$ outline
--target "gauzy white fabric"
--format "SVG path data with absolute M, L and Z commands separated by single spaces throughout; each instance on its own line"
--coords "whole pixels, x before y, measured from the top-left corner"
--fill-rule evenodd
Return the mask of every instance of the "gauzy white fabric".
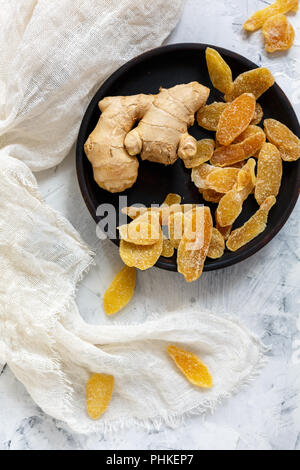
M 235 321 L 206 312 L 193 313 L 185 311 L 164 315 L 160 318 L 134 325 L 87 325 L 80 316 L 75 303 L 76 285 L 94 257 L 69 222 L 42 201 L 32 172 L 56 165 L 66 156 L 75 140 L 83 113 L 96 87 L 117 67 L 140 52 L 160 44 L 177 23 L 183 0 L 62 0 L 58 1 L 38 0 L 1 0 L 0 17 L 0 54 L 0 349 L 0 362 L 6 362 L 37 403 L 45 412 L 62 421 L 78 432 L 104 431 L 136 423 L 146 426 L 178 423 L 186 413 L 211 411 L 221 399 L 229 396 L 257 373 L 263 361 L 263 347 L 257 339 Z M 165 353 L 168 343 L 179 344 L 200 355 L 211 371 L 216 385 L 210 390 L 201 390 L 188 383 Z M 99 421 L 90 421 L 85 408 L 85 386 L 89 376 L 95 372 L 114 374 L 115 387 L 110 407 Z

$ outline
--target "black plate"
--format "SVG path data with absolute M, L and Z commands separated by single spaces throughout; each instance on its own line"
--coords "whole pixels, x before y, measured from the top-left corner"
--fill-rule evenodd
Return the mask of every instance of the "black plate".
M 118 194 L 112 194 L 103 190 L 94 182 L 92 168 L 84 153 L 84 143 L 94 128 L 99 118 L 98 102 L 107 95 L 128 95 L 140 93 L 157 93 L 160 87 L 168 88 L 177 84 L 198 81 L 212 90 L 208 102 L 222 101 L 222 95 L 212 87 L 208 74 L 205 59 L 206 44 L 176 44 L 155 49 L 145 53 L 128 62 L 107 79 L 93 98 L 82 121 L 77 144 L 77 175 L 84 200 L 93 218 L 99 223 L 100 217 L 96 215 L 96 210 L 99 205 L 105 203 L 113 204 L 118 210 Z M 190 179 L 191 170 L 186 169 L 179 159 L 173 166 L 165 166 L 145 161 L 140 163 L 138 179 L 134 186 L 122 194 L 128 196 L 128 205 L 141 203 L 147 206 L 153 203 L 162 203 L 168 192 L 175 192 L 181 195 L 184 203 L 204 203 L 210 206 L 213 214 L 217 205 L 205 202 Z M 283 163 L 283 179 L 276 205 L 271 209 L 267 228 L 263 233 L 236 252 L 225 251 L 222 258 L 215 260 L 206 259 L 204 270 L 208 271 L 226 267 L 241 261 L 255 253 L 270 241 L 279 231 L 287 220 L 293 209 L 298 197 L 300 182 L 300 162 Z M 264 111 L 264 117 L 277 119 L 287 125 L 300 138 L 300 127 L 290 102 L 277 84 L 276 84 L 259 99 Z M 234 79 L 240 73 L 257 67 L 254 63 L 235 53 L 215 46 L 209 46 L 218 50 L 232 69 Z M 243 210 L 233 227 L 241 225 L 259 208 L 252 194 L 244 204 Z M 155 266 L 165 269 L 177 271 L 176 256 L 172 258 L 160 258 Z M 214 133 L 204 130 L 196 125 L 188 131 L 198 139 L 202 138 L 213 137 Z M 120 240 L 112 240 L 118 244 Z

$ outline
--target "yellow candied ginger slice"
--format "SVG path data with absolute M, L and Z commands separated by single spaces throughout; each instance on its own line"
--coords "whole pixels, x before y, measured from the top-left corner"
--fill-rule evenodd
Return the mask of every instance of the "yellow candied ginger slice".
M 109 287 L 105 292 L 103 300 L 105 313 L 108 315 L 112 315 L 118 312 L 122 309 L 128 304 L 132 297 L 134 292 L 136 281 L 136 269 L 132 267 L 125 266 L 115 277 Z
M 102 374 L 97 373 L 92 375 L 89 380 L 86 386 L 86 403 L 88 415 L 94 420 L 99 418 L 106 410 L 110 402 L 112 396 L 114 385 L 114 378 L 112 375 Z
M 209 75 L 212 83 L 214 87 L 220 91 L 225 94 L 231 92 L 232 88 L 232 73 L 230 68 L 226 62 L 216 50 L 208 47 L 206 50 L 206 59 Z
M 213 384 L 213 380 L 211 375 L 208 369 L 204 363 L 194 354 L 190 352 L 184 350 L 173 345 L 169 345 L 167 349 L 168 353 L 178 367 L 188 380 L 190 382 L 194 385 L 198 387 L 205 388 L 212 388 Z
M 255 31 L 261 28 L 268 19 L 269 18 L 280 13 L 284 14 L 290 11 L 296 12 L 298 9 L 298 0 L 276 0 L 275 2 L 267 7 L 256 12 L 245 22 L 243 26 L 246 31 L 251 32 Z
M 228 239 L 226 244 L 227 248 L 231 251 L 235 251 L 242 247 L 256 237 L 265 230 L 270 209 L 272 208 L 276 201 L 276 198 L 273 196 L 269 196 L 261 205 L 257 212 L 241 227 L 232 231 Z
M 216 259 L 221 257 L 224 253 L 225 247 L 225 241 L 222 235 L 217 228 L 213 228 L 212 231 L 212 235 L 210 244 L 207 256 L 208 257 L 212 259 Z
M 255 189 L 255 199 L 260 206 L 268 196 L 277 196 L 280 188 L 282 176 L 282 161 L 281 156 L 279 151 L 273 144 L 269 143 L 265 143 L 260 152 L 258 156 L 257 171 L 257 177 Z
M 262 67 L 251 70 L 245 72 L 241 74 L 234 80 L 232 92 L 225 95 L 225 101 L 232 101 L 244 93 L 251 93 L 255 96 L 256 100 L 264 93 L 274 84 L 275 80 L 271 72 L 265 67 Z
M 123 261 L 126 265 L 131 267 L 135 267 L 141 270 L 145 270 L 150 268 L 155 265 L 161 255 L 163 246 L 163 240 L 162 233 L 160 233 L 160 238 L 157 242 L 152 245 L 139 245 L 131 243 L 121 239 L 120 244 L 120 256 Z

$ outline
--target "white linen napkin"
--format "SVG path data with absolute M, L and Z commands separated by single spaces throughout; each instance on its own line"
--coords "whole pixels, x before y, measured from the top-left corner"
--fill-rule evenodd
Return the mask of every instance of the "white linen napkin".
M 62 421 L 78 432 L 106 431 L 135 423 L 147 426 L 179 423 L 185 414 L 213 410 L 217 404 L 253 378 L 263 363 L 263 345 L 235 320 L 220 317 L 209 312 L 188 312 L 165 313 L 163 317 L 142 322 L 137 310 L 137 325 L 87 325 L 80 316 L 75 303 L 76 285 L 93 260 L 92 253 L 69 222 L 42 201 L 32 171 L 42 170 L 58 164 L 67 154 L 74 143 L 85 108 L 98 85 L 120 65 L 142 51 L 159 45 L 175 26 L 184 0 L 62 0 L 58 1 L 38 0 L 2 0 L 0 12 L 0 43 L 6 45 L 0 52 L 0 346 L 0 362 L 6 362 L 37 403 L 45 412 Z M 166 355 L 166 346 L 169 342 L 182 345 L 200 355 L 212 372 L 215 384 L 212 390 L 200 390 L 189 384 Z M 85 410 L 85 384 L 92 372 L 112 373 L 115 378 L 115 389 L 109 409 L 99 421 L 90 421 Z

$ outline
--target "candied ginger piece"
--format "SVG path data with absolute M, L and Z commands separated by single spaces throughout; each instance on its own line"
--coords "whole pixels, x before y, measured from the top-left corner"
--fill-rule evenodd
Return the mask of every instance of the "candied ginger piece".
M 239 168 L 217 168 L 209 174 L 206 179 L 206 183 L 210 189 L 212 189 L 219 193 L 225 193 L 232 189 L 233 186 L 236 182 L 239 171 Z
M 224 239 L 222 235 L 217 228 L 213 228 L 212 231 L 212 235 L 210 244 L 207 256 L 208 257 L 212 259 L 216 259 L 221 257 L 224 253 L 225 247 L 225 243 Z
M 254 116 L 256 105 L 256 101 L 254 95 L 250 93 L 243 93 L 229 104 L 222 113 L 219 121 L 216 136 L 217 140 L 221 145 L 228 146 L 248 127 Z
M 186 215 L 184 222 L 184 233 L 178 248 L 177 260 L 178 272 L 184 275 L 187 282 L 191 282 L 197 280 L 202 274 L 204 264 L 208 251 L 212 234 L 212 220 L 210 208 L 201 206 Z
M 219 121 L 221 115 L 225 109 L 230 103 L 218 102 L 213 102 L 212 104 L 204 106 L 198 111 L 197 116 L 197 121 L 200 126 L 207 130 L 212 131 L 216 131 Z
M 108 315 L 112 315 L 118 312 L 122 309 L 128 304 L 132 297 L 134 292 L 136 281 L 136 269 L 132 267 L 125 266 L 115 277 L 109 287 L 105 292 L 103 300 L 105 313 Z
M 236 185 L 237 191 L 240 191 L 244 189 L 251 181 L 251 177 L 250 172 L 243 168 L 239 171 L 237 178 Z
M 280 13 L 269 18 L 264 24 L 262 29 L 265 41 L 265 48 L 267 52 L 272 53 L 276 51 L 282 51 L 290 49 L 294 42 L 295 36 L 295 32 L 293 27 L 286 17 L 286 16 Z
M 254 188 L 256 184 L 256 180 L 257 180 L 255 173 L 256 161 L 255 162 L 254 158 L 250 158 L 247 162 L 243 167 L 242 169 L 247 171 L 249 174 L 251 183 L 253 187 Z M 237 186 L 244 186 L 242 185 L 241 185 L 241 181 L 240 179 L 240 184 Z
M 151 208 L 141 207 L 136 206 L 132 205 L 134 206 L 124 207 L 121 210 L 122 213 L 126 215 L 132 219 L 135 219 L 140 216 L 145 214 L 146 213 L 151 211 L 152 213 L 155 212 L 159 215 L 161 211 L 159 207 L 155 207 Z
M 209 173 L 215 170 L 217 168 L 209 164 L 205 163 L 193 169 L 192 170 L 191 175 L 191 179 L 197 188 L 201 191 L 208 189 L 209 189 L 206 183 L 206 179 Z
M 162 232 L 160 238 L 157 242 L 152 245 L 139 245 L 125 241 L 126 240 L 121 239 L 120 244 L 120 256 L 123 261 L 126 265 L 131 267 L 135 267 L 141 270 L 145 270 L 151 268 L 157 261 L 161 255 L 162 252 L 163 242 Z
M 233 85 L 233 89 L 231 93 L 225 95 L 225 101 L 229 102 L 232 101 L 242 94 L 245 93 L 252 93 L 256 100 L 274 84 L 275 80 L 271 72 L 265 67 L 255 68 L 257 69 L 250 70 L 241 74 L 234 80 Z
M 283 160 L 289 162 L 294 161 L 299 159 L 300 155 L 300 139 L 286 126 L 282 123 L 274 119 L 264 119 L 264 127 L 267 138 L 271 143 L 277 147 L 280 152 L 281 156 Z
M 212 139 L 202 139 L 197 142 L 197 152 L 195 156 L 191 158 L 187 158 L 184 160 L 184 164 L 186 168 L 194 168 L 208 161 L 212 156 L 214 151 L 215 145 L 215 141 Z
M 239 189 L 238 184 L 235 184 L 233 188 L 223 196 L 219 203 L 218 207 L 216 211 L 216 216 L 217 222 L 220 226 L 225 227 L 233 224 L 242 211 L 243 204 L 244 202 L 252 191 L 254 187 L 253 182 L 251 177 L 249 177 L 248 183 L 246 186 Z M 250 176 L 252 170 L 253 159 L 250 159 L 244 167 L 239 171 L 243 173 L 247 167 Z
M 212 83 L 214 87 L 220 91 L 225 94 L 231 92 L 232 88 L 232 73 L 230 68 L 218 52 L 214 49 L 208 47 L 206 50 L 206 58 L 207 66 L 210 78 Z
M 221 146 L 216 149 L 211 159 L 211 164 L 215 166 L 224 167 L 230 166 L 241 161 L 244 161 L 246 157 L 242 144 L 234 144 L 227 146 Z
M 251 125 L 258 125 L 262 120 L 264 114 L 263 111 L 262 106 L 258 103 L 256 103 L 256 106 L 253 121 L 252 119 Z
M 181 213 L 185 213 L 191 210 L 196 207 L 196 204 L 173 204 L 170 206 L 161 206 L 161 224 L 163 225 L 167 225 L 170 215 L 178 212 Z
M 174 253 L 174 247 L 171 242 L 170 239 L 168 239 L 164 237 L 163 240 L 163 246 L 161 255 L 168 258 L 172 257 Z
M 224 194 L 218 192 L 213 189 L 206 189 L 201 193 L 204 200 L 208 202 L 217 203 L 220 201 Z
M 224 226 L 225 227 L 220 226 L 218 222 L 216 220 L 216 229 L 220 232 L 224 239 L 225 240 L 227 240 L 230 234 L 232 229 L 232 225 Z M 215 218 L 217 218 L 216 215 Z
M 250 125 L 231 145 L 218 147 L 215 151 L 210 161 L 212 165 L 223 167 L 232 165 L 256 155 L 261 148 L 266 139 L 266 135 L 260 127 L 256 126 Z
M 242 247 L 256 237 L 265 230 L 268 216 L 270 210 L 276 202 L 276 198 L 273 196 L 269 196 L 261 205 L 257 212 L 241 227 L 232 231 L 228 239 L 226 244 L 227 248 L 231 251 L 235 251 Z
M 160 238 L 160 234 L 161 230 L 160 225 L 160 217 L 156 212 L 148 211 L 141 215 L 128 224 L 118 227 L 119 232 L 122 239 L 128 242 L 140 245 L 152 245 L 157 242 Z
M 212 377 L 208 369 L 198 357 L 194 354 L 190 352 L 184 350 L 173 345 L 169 345 L 167 349 L 168 353 L 173 360 L 177 366 L 186 377 L 193 385 L 204 388 L 210 388 L 213 386 L 213 382 Z
M 179 212 L 184 212 L 190 210 L 195 207 L 195 204 L 180 204 L 172 204 L 171 205 L 163 204 L 160 207 L 144 208 L 133 206 L 122 208 L 121 212 L 133 219 L 135 219 L 140 216 L 146 213 L 157 214 L 159 217 L 160 224 L 165 225 L 167 222 L 170 213 Z
M 227 102 L 216 102 L 205 106 L 200 109 L 197 114 L 197 121 L 199 126 L 207 130 L 212 131 L 217 131 L 217 129 L 221 114 L 222 114 L 225 109 L 231 103 Z M 260 104 L 256 103 L 255 113 L 252 121 L 251 122 L 252 125 L 258 125 L 261 121 L 263 117 L 263 110 Z
M 298 0 L 277 0 L 272 4 L 263 9 L 256 12 L 244 23 L 243 27 L 246 31 L 251 32 L 255 31 L 261 28 L 269 18 L 280 13 L 282 14 L 286 13 L 290 11 L 296 12 L 298 9 Z
M 173 247 L 177 249 L 184 232 L 184 215 L 182 212 L 178 212 L 170 215 L 168 223 L 169 237 L 170 242 Z
M 86 403 L 88 415 L 93 419 L 98 419 L 106 410 L 110 402 L 112 396 L 114 385 L 114 378 L 112 375 L 102 374 L 92 374 L 86 386 Z
M 174 204 L 181 204 L 181 196 L 175 193 L 169 193 L 166 197 L 163 203 L 163 205 L 166 205 L 170 206 Z
M 257 168 L 257 177 L 255 189 L 255 198 L 258 204 L 260 205 L 264 202 L 267 197 L 272 195 L 276 197 L 279 191 L 281 183 L 282 175 L 282 161 L 281 156 L 279 151 L 273 144 L 269 143 L 265 143 L 262 148 L 260 152 L 258 157 Z

